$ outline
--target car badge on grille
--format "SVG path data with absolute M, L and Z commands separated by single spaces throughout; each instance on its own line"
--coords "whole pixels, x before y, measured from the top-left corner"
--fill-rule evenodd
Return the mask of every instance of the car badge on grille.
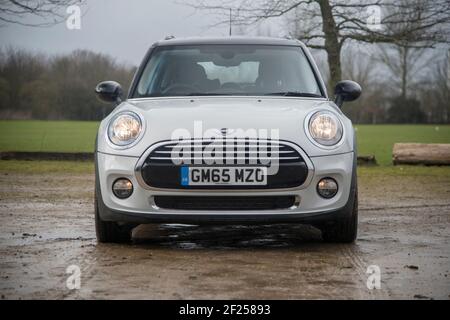
M 222 135 L 223 136 L 227 136 L 227 135 L 232 133 L 232 130 L 231 130 L 227 128 L 223 128 L 221 129 L 220 130 L 220 131 Z

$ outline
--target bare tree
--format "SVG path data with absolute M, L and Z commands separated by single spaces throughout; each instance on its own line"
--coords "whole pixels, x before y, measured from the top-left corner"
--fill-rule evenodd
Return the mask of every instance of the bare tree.
M 389 0 L 245 0 L 232 0 L 225 2 L 218 0 L 192 0 L 191 6 L 197 9 L 207 10 L 224 18 L 224 11 L 228 12 L 231 7 L 233 14 L 232 24 L 239 25 L 251 25 L 267 19 L 278 17 L 291 17 L 296 12 L 299 18 L 297 32 L 292 35 L 303 41 L 311 47 L 326 50 L 330 75 L 329 80 L 330 87 L 341 79 L 341 53 L 344 43 L 350 40 L 366 43 L 376 43 L 407 44 L 418 47 L 430 47 L 439 42 L 449 42 L 450 34 L 450 0 L 411 0 L 407 1 Z M 218 24 L 229 23 L 228 19 L 219 18 Z
M 0 21 L 6 24 L 10 23 L 28 26 L 35 26 L 44 27 L 53 25 L 62 22 L 66 14 L 66 8 L 72 5 L 79 5 L 84 4 L 85 0 L 0 0 Z M 27 20 L 30 16 L 34 17 L 35 22 L 28 22 Z
M 446 55 L 437 61 L 432 67 L 427 70 L 428 81 L 424 81 L 420 87 L 421 98 L 423 106 L 428 118 L 428 122 L 441 123 L 450 123 L 450 103 L 449 105 L 450 97 L 450 49 Z
M 421 72 L 428 68 L 430 65 L 430 61 L 435 58 L 435 54 L 433 54 L 426 48 L 416 48 L 405 45 L 379 45 L 379 54 L 376 60 L 386 66 L 388 70 L 391 74 L 391 78 L 398 88 L 400 88 L 400 96 L 404 99 L 406 99 L 408 95 L 408 90 L 415 84 L 419 83 L 421 79 L 420 76 Z
M 351 79 L 359 83 L 363 89 L 361 97 L 357 100 L 350 103 L 344 104 L 343 109 L 346 115 L 350 117 L 354 121 L 358 123 L 375 123 L 383 121 L 385 99 L 386 91 L 382 82 L 378 81 L 376 76 L 377 66 L 371 54 L 365 50 L 365 46 L 349 46 L 344 49 L 344 53 L 342 59 L 342 72 L 343 78 Z

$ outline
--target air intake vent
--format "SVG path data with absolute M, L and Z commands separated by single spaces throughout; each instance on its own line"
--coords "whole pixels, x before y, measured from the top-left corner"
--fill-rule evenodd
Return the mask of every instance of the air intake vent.
M 295 196 L 252 196 L 250 197 L 228 196 L 165 196 L 155 196 L 154 198 L 156 206 L 162 209 L 189 210 L 266 210 L 289 209 L 295 205 Z

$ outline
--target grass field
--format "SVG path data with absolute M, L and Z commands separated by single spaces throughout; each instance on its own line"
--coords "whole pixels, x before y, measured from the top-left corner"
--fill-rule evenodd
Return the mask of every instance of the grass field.
M 94 141 L 99 122 L 65 121 L 0 121 L 0 151 L 48 151 L 71 152 L 92 152 L 94 148 Z M 385 166 L 391 164 L 391 157 L 392 147 L 395 142 L 449 143 L 450 143 L 450 125 L 357 125 L 358 151 L 360 155 L 374 154 L 379 164 Z
M 67 152 L 92 152 L 94 148 L 94 142 L 99 123 L 98 122 L 78 121 L 8 121 L 2 120 L 0 123 L 0 151 L 44 151 Z

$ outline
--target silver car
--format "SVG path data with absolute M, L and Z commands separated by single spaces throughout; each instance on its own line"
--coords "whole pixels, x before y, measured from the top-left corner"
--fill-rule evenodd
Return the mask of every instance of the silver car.
M 324 241 L 353 242 L 357 234 L 357 219 L 356 139 L 351 121 L 339 110 L 344 102 L 359 98 L 361 87 L 353 81 L 342 81 L 336 84 L 334 101 L 328 97 L 326 88 L 314 60 L 305 45 L 298 41 L 286 39 L 229 37 L 212 38 L 167 39 L 152 45 L 136 73 L 127 96 L 123 100 L 121 85 L 112 81 L 101 82 L 95 89 L 101 101 L 118 104 L 113 112 L 100 123 L 96 144 L 95 219 L 98 242 L 130 241 L 132 228 L 139 224 L 150 223 L 216 224 L 293 223 L 311 224 L 321 229 Z

